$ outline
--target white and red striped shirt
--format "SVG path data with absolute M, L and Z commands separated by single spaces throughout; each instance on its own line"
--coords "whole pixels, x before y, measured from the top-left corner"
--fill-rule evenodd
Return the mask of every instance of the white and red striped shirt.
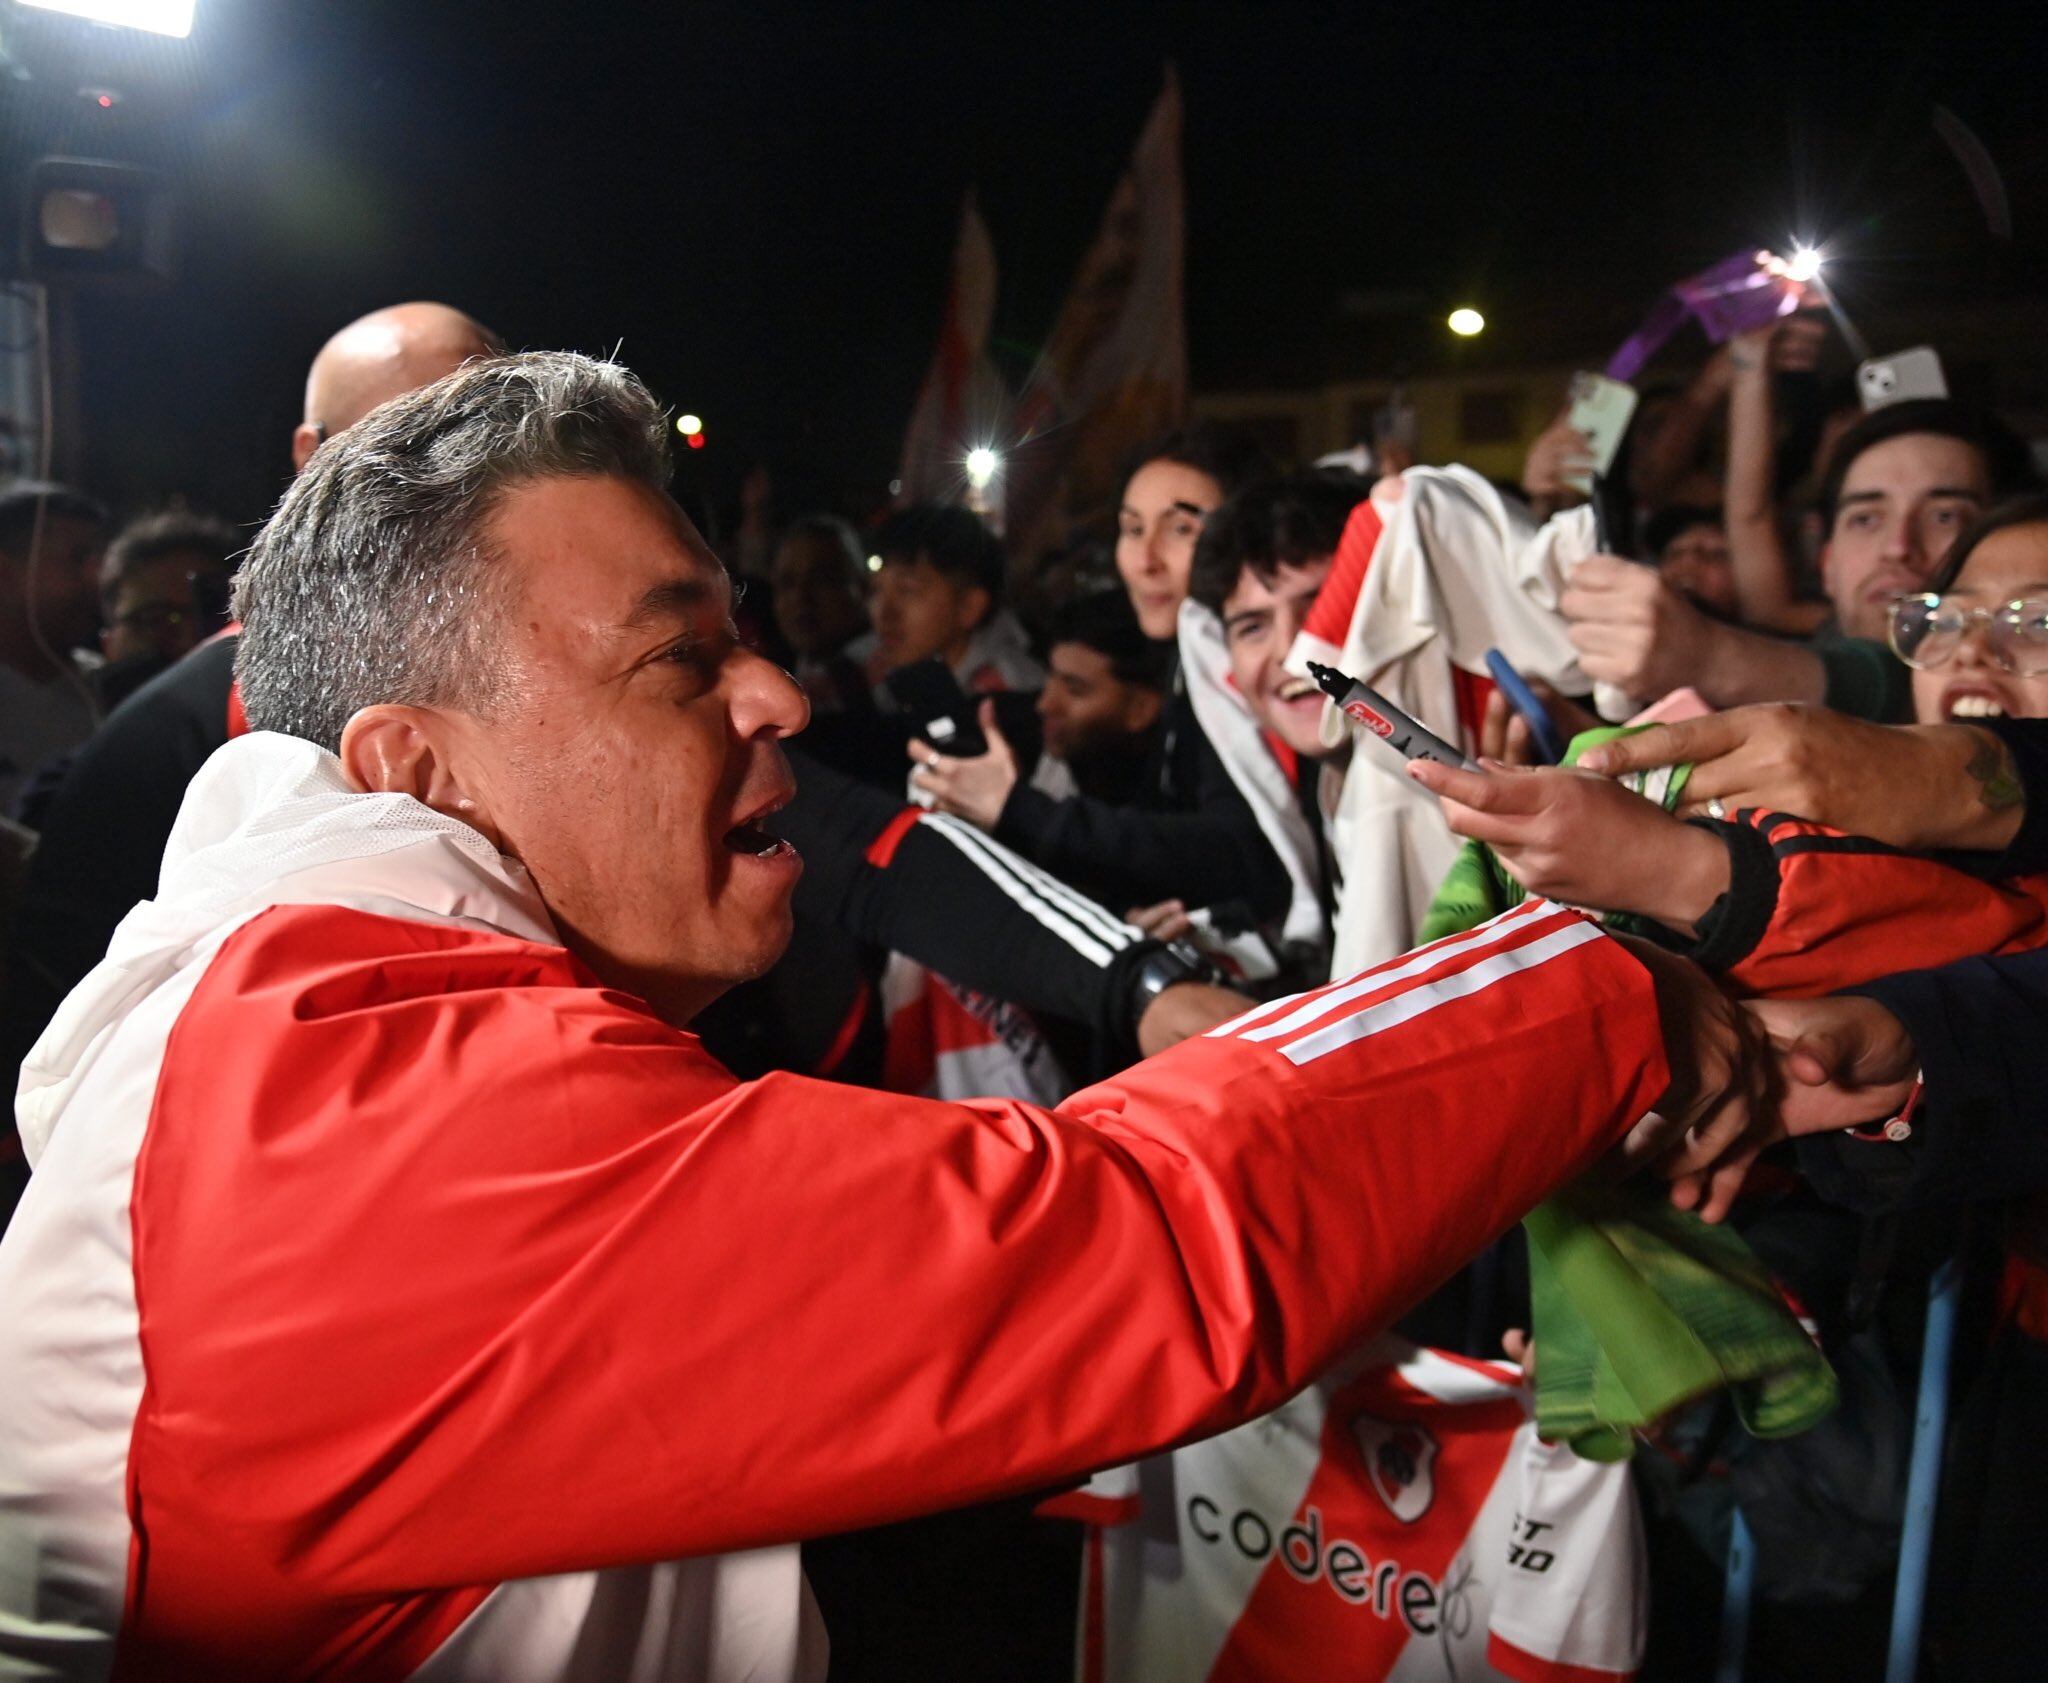
M 825 1649 L 792 1545 L 797 1539 L 1050 1484 L 1226 1428 L 1277 1406 L 1615 1140 L 1668 1081 L 1648 975 L 1574 913 L 1539 903 L 1375 972 L 1258 1011 L 1047 1109 L 1016 1101 L 942 1103 L 776 1075 L 746 1083 L 562 950 L 531 880 L 473 830 L 404 797 L 352 791 L 330 754 L 261 732 L 220 748 L 190 787 L 154 900 L 135 909 L 24 1064 L 16 1113 L 34 1172 L 0 1255 L 0 1676 L 101 1678 L 778 1679 L 820 1675 Z
M 1129 1468 L 1111 1469 L 1041 1510 L 1086 1520 L 1078 1683 L 1283 1683 L 1341 1676 L 1362 1683 L 1626 1683 L 1642 1659 L 1648 1602 L 1641 1527 L 1628 1464 L 1588 1462 L 1537 1436 L 1518 1371 L 1382 1337 L 1264 1419 Z

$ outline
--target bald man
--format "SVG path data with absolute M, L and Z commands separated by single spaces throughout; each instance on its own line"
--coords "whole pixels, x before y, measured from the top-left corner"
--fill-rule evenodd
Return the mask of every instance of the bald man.
M 5 1028 L 0 1047 L 9 1076 L 64 994 L 103 956 L 115 925 L 139 901 L 153 896 L 163 849 L 190 778 L 229 734 L 234 639 L 227 636 L 202 646 L 139 690 L 114 712 L 79 754 L 49 807 L 6 947 Z M 439 379 L 472 358 L 501 351 L 499 337 L 462 312 L 440 303 L 409 302 L 377 310 L 345 326 L 322 346 L 308 371 L 303 418 L 290 439 L 295 473 L 325 439 L 351 425 L 382 403 Z M 0 1129 L 0 1225 L 11 1211 L 26 1173 L 13 1128 Z
M 321 441 L 350 425 L 383 402 L 431 383 L 476 356 L 495 354 L 504 348 L 496 335 L 469 316 L 444 304 L 412 301 L 382 309 L 359 318 L 333 335 L 314 358 L 306 382 L 303 418 L 291 437 L 294 471 L 301 471 Z

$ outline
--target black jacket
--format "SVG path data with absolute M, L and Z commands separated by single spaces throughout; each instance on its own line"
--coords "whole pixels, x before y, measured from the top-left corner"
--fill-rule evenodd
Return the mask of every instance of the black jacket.
M 1909 1139 L 1897 1143 L 1840 1135 L 1812 1136 L 1800 1142 L 1801 1167 L 1830 1200 L 1865 1210 L 2004 1200 L 2048 1189 L 2048 948 L 2009 956 L 1971 958 L 1942 968 L 1900 973 L 1846 991 L 1872 998 L 1896 1015 L 1912 1037 L 1922 1063 L 1925 1093 Z
M 1114 805 L 1085 796 L 1054 799 L 1020 782 L 1005 804 L 994 833 L 1005 845 L 1120 912 L 1174 898 L 1193 908 L 1239 901 L 1259 920 L 1275 920 L 1286 912 L 1292 894 L 1289 875 L 1196 719 L 1185 693 L 1177 690 L 1169 704 L 1160 748 L 1136 804 Z

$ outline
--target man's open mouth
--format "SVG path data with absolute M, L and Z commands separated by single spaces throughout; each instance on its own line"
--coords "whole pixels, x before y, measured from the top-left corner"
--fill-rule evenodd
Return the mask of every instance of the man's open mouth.
M 792 851 L 790 844 L 770 827 L 773 818 L 789 801 L 791 793 L 783 792 L 757 808 L 747 817 L 727 831 L 722 839 L 725 847 L 733 852 L 754 857 L 769 857 L 783 851 Z
M 767 856 L 789 845 L 785 840 L 769 831 L 761 821 L 755 820 L 735 826 L 725 834 L 723 840 L 726 847 L 735 852 L 757 856 Z

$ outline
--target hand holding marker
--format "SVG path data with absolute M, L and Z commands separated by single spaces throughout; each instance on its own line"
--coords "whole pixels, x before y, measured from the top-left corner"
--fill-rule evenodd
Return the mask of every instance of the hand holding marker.
M 1371 738 L 1383 742 L 1405 762 L 1419 757 L 1466 770 L 1479 770 L 1475 763 L 1436 736 L 1368 686 L 1331 667 L 1309 661 L 1309 671 L 1319 685 L 1348 717 L 1360 724 Z

